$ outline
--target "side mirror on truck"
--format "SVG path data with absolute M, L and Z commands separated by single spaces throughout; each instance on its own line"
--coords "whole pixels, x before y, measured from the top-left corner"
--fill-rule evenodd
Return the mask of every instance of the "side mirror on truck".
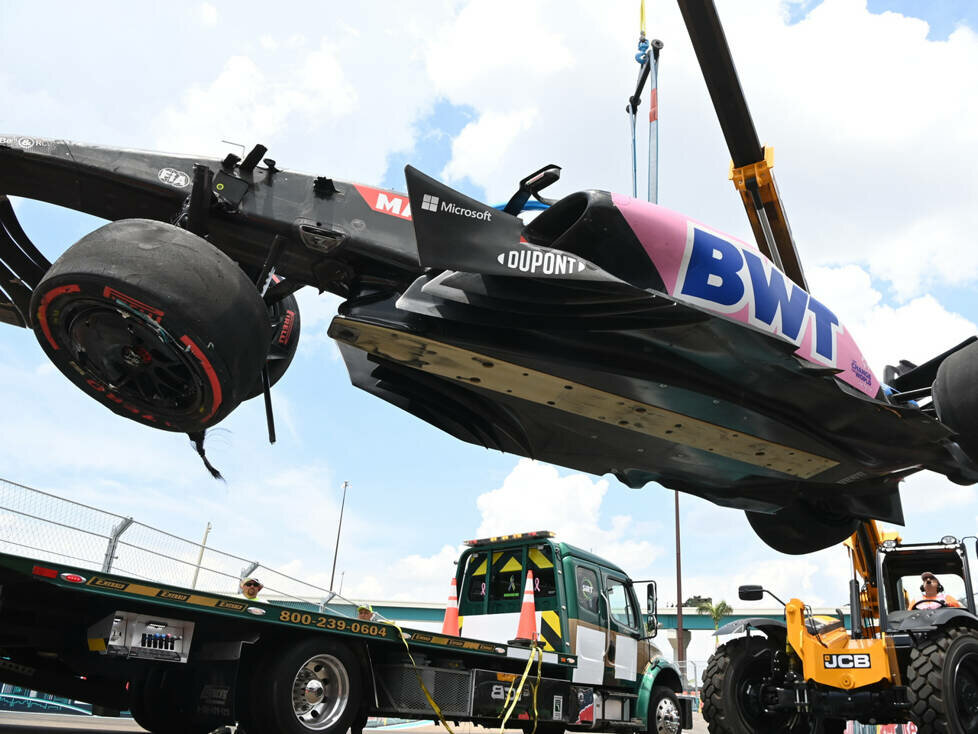
M 657 609 L 657 586 L 655 581 L 650 581 L 647 586 L 647 607 L 648 615 L 645 629 L 646 637 L 651 638 L 656 637 L 658 632 Z
M 762 599 L 763 595 L 763 587 L 759 585 L 743 585 L 738 588 L 738 595 L 741 600 L 748 601 L 757 601 Z

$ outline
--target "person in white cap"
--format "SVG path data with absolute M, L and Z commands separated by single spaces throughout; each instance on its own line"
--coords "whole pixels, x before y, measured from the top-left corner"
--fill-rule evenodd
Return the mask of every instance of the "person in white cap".
M 962 605 L 952 596 L 944 593 L 944 587 L 932 572 L 926 571 L 921 574 L 921 584 L 920 589 L 923 594 L 922 598 L 914 602 L 910 608 L 914 610 L 929 609 L 935 609 L 943 607 L 961 607 Z
M 262 590 L 263 586 L 257 578 L 252 577 L 248 577 L 241 580 L 239 589 L 241 595 L 250 600 L 256 600 L 259 592 Z

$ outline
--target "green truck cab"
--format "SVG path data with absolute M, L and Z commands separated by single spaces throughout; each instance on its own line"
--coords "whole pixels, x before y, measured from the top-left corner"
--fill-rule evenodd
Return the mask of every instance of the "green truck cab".
M 683 681 L 676 667 L 664 659 L 651 640 L 656 634 L 656 584 L 651 580 L 646 588 L 648 619 L 644 621 L 633 580 L 617 565 L 582 549 L 555 540 L 552 532 L 542 531 L 469 541 L 459 560 L 457 580 L 462 635 L 506 644 L 516 637 L 528 572 L 532 572 L 532 584 L 540 646 L 544 650 L 574 657 L 576 666 L 570 675 L 576 714 L 567 727 L 620 730 L 637 729 L 653 732 L 677 731 L 681 725 L 691 726 L 690 701 L 680 695 Z

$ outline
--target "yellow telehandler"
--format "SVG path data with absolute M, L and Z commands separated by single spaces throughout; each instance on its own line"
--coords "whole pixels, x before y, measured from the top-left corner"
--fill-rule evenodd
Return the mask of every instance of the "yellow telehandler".
M 978 622 L 965 543 L 949 535 L 935 543 L 903 544 L 896 533 L 884 533 L 875 521 L 865 521 L 845 543 L 853 561 L 848 629 L 841 609 L 836 616 L 815 615 L 805 603 L 795 598 L 785 604 L 785 621 L 757 617 L 740 619 L 719 628 L 717 635 L 741 635 L 720 646 L 711 658 L 704 675 L 703 712 L 711 734 L 834 734 L 844 732 L 847 719 L 874 724 L 914 721 L 920 733 L 971 734 L 978 732 Z M 922 575 L 933 575 L 942 582 L 937 599 L 925 602 L 917 588 Z M 742 600 L 760 600 L 765 593 L 781 601 L 762 586 L 740 586 L 739 595 Z M 943 583 L 958 596 L 945 595 Z

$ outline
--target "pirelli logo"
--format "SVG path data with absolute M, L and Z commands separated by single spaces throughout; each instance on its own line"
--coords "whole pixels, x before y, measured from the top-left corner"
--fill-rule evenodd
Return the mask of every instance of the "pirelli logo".
M 860 653 L 858 654 L 827 654 L 823 655 L 823 664 L 825 669 L 867 669 L 872 667 L 870 654 Z

